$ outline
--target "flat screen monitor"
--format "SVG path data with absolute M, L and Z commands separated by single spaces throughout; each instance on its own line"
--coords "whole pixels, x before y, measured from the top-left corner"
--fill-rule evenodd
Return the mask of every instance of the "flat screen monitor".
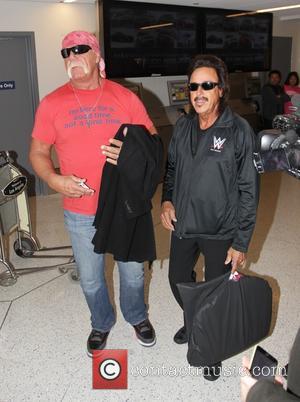
M 264 71 L 270 69 L 272 40 L 272 13 L 243 15 L 239 16 L 239 13 L 225 10 L 215 11 L 211 10 L 205 13 L 204 34 L 204 42 L 203 53 L 213 53 L 221 58 L 227 65 L 230 72 L 235 72 Z
M 158 4 L 117 1 L 103 1 L 105 56 L 109 77 L 124 77 L 160 75 L 176 75 L 185 74 L 192 56 L 197 54 L 199 47 L 199 39 L 198 18 L 194 7 L 170 6 Z
M 186 75 L 191 60 L 196 54 L 207 53 L 214 54 L 222 58 L 226 63 L 230 72 L 237 71 L 264 71 L 270 69 L 272 34 L 272 14 L 268 13 L 248 16 L 229 17 L 230 14 L 237 13 L 236 10 L 213 9 L 208 8 L 111 0 L 102 0 L 103 25 L 104 35 L 104 46 L 107 75 L 112 78 L 164 75 Z

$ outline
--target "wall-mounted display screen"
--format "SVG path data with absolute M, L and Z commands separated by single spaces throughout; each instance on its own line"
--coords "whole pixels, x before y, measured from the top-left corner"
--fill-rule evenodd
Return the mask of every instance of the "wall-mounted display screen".
M 269 14 L 248 15 L 231 17 L 232 12 L 226 12 L 222 11 L 216 12 L 210 11 L 205 13 L 204 46 L 203 52 L 208 53 L 214 53 L 223 59 L 231 71 L 261 71 L 268 70 L 270 66 L 271 46 L 271 33 L 270 28 L 272 25 L 272 19 Z
M 196 16 L 190 12 L 182 12 L 176 11 L 164 12 L 164 10 L 144 10 L 142 16 L 137 14 L 133 9 L 130 13 L 126 8 L 120 8 L 116 10 L 111 9 L 109 14 L 110 18 L 110 47 L 113 49 L 139 49 L 143 50 L 152 49 L 197 49 L 196 33 L 197 21 Z
M 229 71 L 261 71 L 270 69 L 272 29 L 272 13 L 230 18 L 229 15 L 237 11 L 216 9 L 125 1 L 103 0 L 102 7 L 103 22 L 105 59 L 108 76 L 112 78 L 123 77 L 133 77 L 157 75 L 185 75 L 190 61 L 197 53 L 213 53 L 224 59 L 228 66 Z
M 197 14 L 189 7 L 173 7 L 157 4 L 116 1 L 104 1 L 104 25 L 105 55 L 108 73 L 110 77 L 123 77 L 161 75 L 178 75 L 186 72 L 191 56 L 197 54 L 199 40 L 198 33 Z

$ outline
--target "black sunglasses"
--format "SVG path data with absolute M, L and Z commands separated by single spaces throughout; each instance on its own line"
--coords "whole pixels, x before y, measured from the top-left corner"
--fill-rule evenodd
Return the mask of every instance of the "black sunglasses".
M 91 47 L 87 45 L 81 44 L 83 45 L 77 45 L 69 48 L 65 48 L 61 50 L 61 54 L 63 58 L 68 58 L 70 55 L 71 51 L 75 54 L 82 54 L 87 53 L 90 49 L 91 51 Z
M 200 86 L 203 90 L 207 91 L 211 90 L 217 86 L 219 86 L 219 83 L 207 81 L 202 83 L 197 83 L 193 82 L 188 85 L 189 92 L 190 91 L 197 91 Z

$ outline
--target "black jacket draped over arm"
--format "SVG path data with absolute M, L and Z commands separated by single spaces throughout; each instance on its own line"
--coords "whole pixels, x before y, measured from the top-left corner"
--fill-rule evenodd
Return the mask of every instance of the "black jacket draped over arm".
M 94 223 L 96 231 L 93 241 L 95 253 L 112 253 L 115 260 L 124 262 L 131 261 L 143 262 L 155 260 L 156 256 L 154 233 L 151 211 L 152 207 L 151 199 L 155 193 L 161 174 L 163 155 L 162 141 L 158 135 L 151 135 L 145 127 L 141 125 L 122 124 L 114 138 L 124 142 L 116 166 L 106 162 L 104 167 L 101 184 L 98 206 Z M 123 132 L 126 126 L 128 130 L 125 137 Z

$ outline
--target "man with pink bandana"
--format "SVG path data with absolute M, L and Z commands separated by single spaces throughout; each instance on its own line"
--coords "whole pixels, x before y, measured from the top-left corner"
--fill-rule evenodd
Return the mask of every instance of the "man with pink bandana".
M 91 241 L 95 233 L 93 224 L 98 202 L 99 190 L 103 168 L 105 161 L 117 165 L 118 156 L 123 143 L 113 138 L 121 124 L 143 124 L 149 131 L 149 135 L 157 133 L 142 103 L 135 94 L 118 84 L 106 79 L 105 64 L 101 54 L 98 41 L 94 35 L 84 31 L 74 31 L 65 36 L 62 42 L 61 54 L 64 59 L 65 67 L 70 80 L 46 96 L 40 103 L 36 115 L 30 152 L 30 160 L 35 171 L 50 187 L 63 195 L 63 200 L 65 223 L 70 234 L 73 251 L 79 271 L 81 286 L 91 313 L 92 330 L 87 341 L 88 356 L 92 356 L 92 352 L 105 348 L 108 335 L 115 322 L 115 314 L 109 298 L 104 272 L 104 254 L 95 254 L 93 245 Z M 148 318 L 144 297 L 144 264 L 135 261 L 125 262 L 117 261 L 120 275 L 120 295 L 121 309 L 125 319 L 133 326 L 138 342 L 144 346 L 153 346 L 156 341 L 155 332 Z M 51 158 L 51 149 L 54 145 L 59 160 L 60 174 L 56 173 Z

